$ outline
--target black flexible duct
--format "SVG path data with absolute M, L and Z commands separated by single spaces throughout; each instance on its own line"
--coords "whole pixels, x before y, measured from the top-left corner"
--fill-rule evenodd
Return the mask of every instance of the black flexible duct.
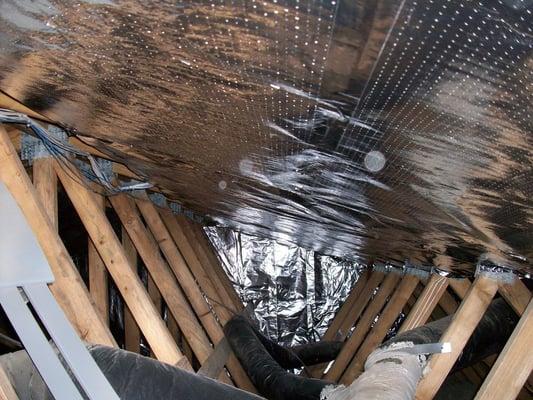
M 267 398 L 273 400 L 319 400 L 323 388 L 331 383 L 322 380 L 306 378 L 289 373 L 281 365 L 292 368 L 304 362 L 323 362 L 335 356 L 340 347 L 336 342 L 309 345 L 290 350 L 273 343 L 262 335 L 244 317 L 236 317 L 226 324 L 225 330 L 229 343 L 257 388 Z M 179 400 L 265 400 L 257 396 L 218 382 L 124 350 L 97 345 L 89 347 L 90 352 L 121 399 L 126 400 L 174 399 Z M 519 318 L 503 299 L 493 301 L 468 342 L 454 369 L 463 368 L 502 349 Z M 35 369 L 30 359 L 24 351 L 0 357 L 0 362 L 9 373 L 22 400 L 47 400 L 52 398 L 46 391 L 38 373 L 27 373 Z M 437 342 L 451 321 L 450 316 L 401 334 L 386 342 L 383 346 L 400 341 L 409 341 L 419 344 Z M 320 355 L 316 356 L 312 354 L 317 348 Z
M 261 398 L 252 394 L 221 383 L 209 378 L 194 374 L 137 354 L 103 346 L 91 346 L 89 351 L 121 399 L 133 400 L 150 399 L 199 400 L 260 400 Z
M 280 364 L 292 366 L 296 356 L 291 356 L 290 351 L 275 344 L 258 332 L 246 318 L 241 316 L 235 316 L 224 327 L 225 334 L 232 348 L 252 381 L 260 393 L 269 399 L 276 400 L 288 399 L 295 400 L 308 400 L 319 399 L 324 387 L 333 383 L 322 380 L 303 377 L 287 372 Z
M 206 377 L 182 370 L 156 360 L 123 350 L 99 345 L 92 345 L 87 348 L 121 400 L 259 400 L 265 400 L 260 397 Z M 21 351 L 0 357 L 0 363 L 9 374 L 20 400 L 52 400 L 52 397 L 30 359 L 25 351 Z
M 499 298 L 492 301 L 487 310 L 474 331 L 454 367 L 452 372 L 464 368 L 500 351 L 504 346 L 511 334 L 518 321 L 517 315 L 504 299 Z M 434 343 L 439 341 L 443 333 L 449 325 L 453 316 L 448 316 L 441 319 L 434 321 L 415 329 L 401 333 L 387 341 L 383 346 L 398 342 L 412 342 L 415 344 Z
M 333 384 L 327 381 L 301 377 L 288 372 L 283 367 L 292 368 L 294 364 L 291 360 L 290 351 L 273 343 L 258 332 L 245 317 L 237 316 L 228 322 L 224 329 L 227 338 L 233 350 L 251 379 L 261 394 L 271 400 L 318 400 L 324 387 Z M 518 319 L 511 307 L 502 299 L 496 299 L 491 304 L 467 343 L 464 350 L 454 368 L 458 370 L 501 350 L 509 337 Z M 452 315 L 396 336 L 382 345 L 383 347 L 396 342 L 413 342 L 417 344 L 434 343 L 439 341 L 443 333 L 452 320 Z M 338 352 L 338 344 L 334 344 L 328 355 L 333 355 L 333 348 Z M 320 362 L 327 361 L 323 357 Z M 304 355 L 299 353 L 300 358 Z
M 253 325 L 247 322 L 248 320 L 242 316 L 238 316 L 233 319 L 235 325 L 239 319 L 241 324 L 245 324 L 250 327 L 267 351 L 282 368 L 289 369 L 299 368 L 303 367 L 331 361 L 335 359 L 342 348 L 344 343 L 339 341 L 326 341 L 294 346 L 287 348 L 279 345 L 265 336 Z

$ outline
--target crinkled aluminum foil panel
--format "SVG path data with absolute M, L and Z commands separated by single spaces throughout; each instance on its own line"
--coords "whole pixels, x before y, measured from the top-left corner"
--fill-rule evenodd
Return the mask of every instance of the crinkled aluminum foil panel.
M 255 317 L 263 333 L 281 344 L 292 345 L 318 341 L 322 337 L 335 314 L 357 280 L 362 269 L 358 264 L 321 255 L 294 245 L 285 245 L 270 239 L 259 238 L 236 232 L 230 229 L 210 227 L 205 230 L 237 292 L 245 304 L 252 303 Z
M 0 90 L 27 106 L 93 139 L 92 143 L 147 176 L 188 207 L 211 216 L 216 222 L 253 235 L 273 238 L 362 263 L 377 260 L 439 268 L 460 273 L 472 273 L 479 258 L 526 273 L 532 273 L 533 239 L 532 28 L 532 0 L 435 1 L 431 0 L 236 0 L 188 1 L 94 0 L 90 1 L 42 0 L 0 0 Z

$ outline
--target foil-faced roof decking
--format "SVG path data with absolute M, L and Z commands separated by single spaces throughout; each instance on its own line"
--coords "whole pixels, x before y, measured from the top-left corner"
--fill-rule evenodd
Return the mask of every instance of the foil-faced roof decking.
M 531 1 L 412 1 L 296 1 L 106 1 L 4 1 L 0 1 L 0 90 L 25 105 L 91 139 L 100 148 L 144 174 L 190 208 L 212 216 L 214 220 L 249 233 L 294 242 L 317 251 L 362 262 L 379 261 L 435 267 L 454 272 L 471 272 L 480 258 L 530 274 L 533 255 L 533 137 L 531 125 L 533 21 Z

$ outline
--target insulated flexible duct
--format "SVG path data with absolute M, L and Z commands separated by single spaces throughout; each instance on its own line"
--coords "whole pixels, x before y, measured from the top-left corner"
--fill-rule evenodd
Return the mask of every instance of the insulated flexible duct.
M 95 345 L 89 347 L 89 351 L 118 395 L 123 400 L 159 400 L 164 399 L 185 400 L 265 400 L 260 397 L 206 377 L 188 372 L 150 358 L 115 348 Z M 7 372 L 20 400 L 49 400 L 53 399 L 25 351 L 20 351 L 0 357 L 0 363 Z
M 312 351 L 312 347 L 308 347 L 298 355 L 291 355 L 291 352 L 272 342 L 261 334 L 245 317 L 236 316 L 226 324 L 224 331 L 232 348 L 259 392 L 269 399 L 276 400 L 286 399 L 297 400 L 303 400 L 318 399 L 323 389 L 332 383 L 323 380 L 306 378 L 287 372 L 285 368 L 292 368 L 302 366 L 303 357 L 310 361 L 308 356 Z M 339 342 L 320 344 L 321 357 L 313 357 L 313 363 L 328 361 L 335 358 L 340 348 Z
M 453 367 L 452 372 L 462 369 L 500 351 L 504 346 L 511 334 L 518 321 L 517 315 L 504 299 L 499 298 L 492 301 L 464 348 L 459 359 Z M 391 339 L 381 346 L 382 347 L 401 342 L 411 342 L 415 344 L 435 343 L 439 341 L 442 335 L 451 322 L 453 315 L 434 321 L 415 329 L 401 333 Z
M 411 399 L 424 364 L 419 357 L 402 351 L 406 343 L 422 344 L 437 342 L 451 321 L 450 316 L 398 335 L 385 343 L 368 357 L 364 374 L 348 387 L 335 386 L 328 382 L 294 375 L 284 369 L 317 362 L 321 363 L 336 356 L 340 347 L 338 342 L 322 343 L 287 349 L 279 346 L 263 336 L 245 318 L 238 316 L 226 324 L 225 331 L 231 346 L 260 393 L 271 400 L 344 400 Z M 89 347 L 90 352 L 121 399 L 126 400 L 166 399 L 187 400 L 261 400 L 262 398 L 221 383 L 124 350 L 97 345 Z M 467 344 L 454 369 L 462 368 L 501 350 L 517 322 L 517 316 L 504 300 L 498 299 L 492 302 Z M 50 400 L 51 397 L 26 352 L 20 351 L 0 357 L 0 363 L 7 372 L 21 400 Z
M 438 342 L 451 321 L 452 315 L 400 334 L 383 344 L 369 356 L 365 367 L 368 371 L 348 388 L 340 387 L 332 387 L 332 383 L 322 380 L 306 378 L 292 374 L 285 370 L 279 361 L 279 355 L 271 350 L 271 344 L 244 317 L 236 317 L 227 323 L 224 329 L 229 342 L 236 355 L 261 394 L 270 400 L 311 400 L 326 399 L 330 400 L 353 399 L 408 399 L 412 397 L 423 368 L 423 357 L 402 352 L 402 348 L 414 344 L 424 344 Z M 466 345 L 459 359 L 455 365 L 454 370 L 465 367 L 501 350 L 517 322 L 517 316 L 509 305 L 502 299 L 496 299 L 491 304 Z M 395 385 L 391 380 L 395 374 L 398 378 Z M 382 392 L 383 397 L 377 397 L 377 391 Z

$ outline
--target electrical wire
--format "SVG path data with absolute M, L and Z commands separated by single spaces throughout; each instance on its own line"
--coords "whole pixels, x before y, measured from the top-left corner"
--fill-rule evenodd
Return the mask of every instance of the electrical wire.
M 96 158 L 88 152 L 79 149 L 65 142 L 51 134 L 32 119 L 24 114 L 15 112 L 11 110 L 0 108 L 0 122 L 8 124 L 13 124 L 24 125 L 32 132 L 34 136 L 40 140 L 47 151 L 59 164 L 71 179 L 85 186 L 85 182 L 80 182 L 79 175 L 79 170 L 72 161 L 71 155 L 87 160 L 94 176 L 110 195 L 128 191 L 148 189 L 154 187 L 150 182 L 137 182 L 132 184 L 122 185 L 117 185 L 110 181 L 109 177 L 103 172 Z

